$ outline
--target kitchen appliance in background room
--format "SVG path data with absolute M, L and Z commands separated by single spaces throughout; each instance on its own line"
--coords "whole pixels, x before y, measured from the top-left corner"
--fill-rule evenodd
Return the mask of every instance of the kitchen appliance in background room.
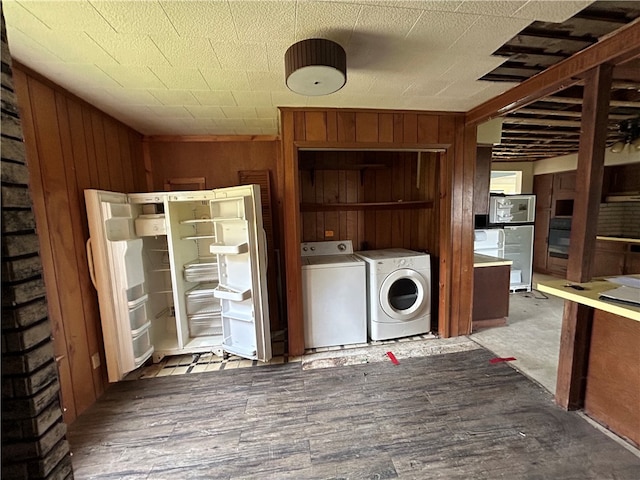
M 497 228 L 504 232 L 503 250 L 497 255 L 491 255 L 512 260 L 510 284 L 510 291 L 531 291 L 532 285 L 532 273 L 534 229 L 535 213 L 535 195 L 490 195 L 490 206 L 486 232 Z
M 356 252 L 356 255 L 367 263 L 367 307 L 369 336 L 373 341 L 399 338 L 426 333 L 431 330 L 431 267 L 429 254 L 398 248 Z
M 503 229 L 499 228 L 494 228 L 492 229 L 478 229 L 474 230 L 474 253 L 495 257 L 504 258 L 505 233 Z
M 366 286 L 366 271 L 364 261 L 354 255 L 351 239 L 341 241 L 307 242 L 301 244 L 303 311 L 305 348 L 313 348 L 363 343 L 367 343 Z
M 98 295 L 109 382 L 118 381 L 152 357 L 155 362 L 169 355 L 221 350 L 238 356 L 267 362 L 272 357 L 267 296 L 265 239 L 262 224 L 260 190 L 256 184 L 205 191 L 126 194 L 96 190 L 85 190 L 90 236 L 87 247 L 90 274 Z

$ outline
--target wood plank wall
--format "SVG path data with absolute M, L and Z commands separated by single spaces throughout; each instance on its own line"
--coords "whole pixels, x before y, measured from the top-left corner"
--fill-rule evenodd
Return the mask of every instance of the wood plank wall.
M 20 64 L 14 63 L 14 81 L 22 118 L 30 181 L 42 258 L 48 305 L 60 378 L 62 403 L 65 421 L 70 423 L 102 394 L 107 383 L 102 336 L 96 293 L 89 276 L 85 246 L 88 236 L 88 230 L 83 191 L 88 188 L 130 192 L 141 189 L 144 184 L 141 135 Z M 98 354 L 102 365 L 93 369 L 91 357 Z
M 422 153 L 419 161 L 417 152 L 353 151 L 302 151 L 299 153 L 302 241 L 351 240 L 356 250 L 391 248 L 405 248 L 438 254 L 438 229 L 433 227 L 438 225 L 438 153 Z M 387 202 L 397 204 L 378 209 L 353 207 L 327 208 L 334 204 L 360 204 L 372 202 L 376 203 Z M 402 204 L 413 201 L 423 201 L 429 203 L 424 208 L 402 208 Z
M 303 237 L 302 220 L 300 210 L 301 191 L 299 171 L 299 156 L 301 151 L 326 149 L 345 150 L 414 150 L 440 148 L 445 152 L 439 155 L 438 182 L 439 210 L 437 220 L 432 227 L 437 228 L 439 247 L 439 334 L 444 337 L 468 334 L 471 330 L 473 262 L 473 185 L 475 172 L 476 130 L 475 126 L 465 126 L 464 114 L 433 112 L 407 112 L 376 110 L 352 110 L 281 108 L 282 135 L 283 213 L 287 220 L 284 227 L 289 338 L 289 353 L 295 355 L 303 353 L 304 345 L 302 314 L 301 270 L 299 245 Z

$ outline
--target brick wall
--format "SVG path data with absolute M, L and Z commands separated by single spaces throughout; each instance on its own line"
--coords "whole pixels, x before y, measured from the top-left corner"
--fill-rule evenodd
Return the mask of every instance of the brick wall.
M 7 45 L 5 23 L 0 2 L 2 49 L 1 108 L 1 160 L 2 286 L 2 318 L 1 329 L 2 351 L 2 432 L 1 436 L 2 450 L 1 479 L 68 479 L 73 478 L 65 425 L 62 420 L 62 412 L 60 407 L 58 374 L 54 357 L 39 251 L 39 244 L 28 186 L 29 180 L 17 103 L 13 88 L 10 54 Z

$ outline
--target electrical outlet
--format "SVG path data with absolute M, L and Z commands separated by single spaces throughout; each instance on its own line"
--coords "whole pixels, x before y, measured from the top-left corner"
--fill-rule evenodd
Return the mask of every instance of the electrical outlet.
M 96 369 L 101 365 L 99 353 L 96 353 L 91 356 L 91 360 L 93 369 Z

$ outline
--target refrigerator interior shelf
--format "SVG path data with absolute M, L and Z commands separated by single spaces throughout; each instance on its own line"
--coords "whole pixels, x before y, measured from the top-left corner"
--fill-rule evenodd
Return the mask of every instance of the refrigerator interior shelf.
M 158 290 L 150 292 L 148 293 L 153 294 L 171 294 L 174 292 L 170 289 L 168 290 Z
M 214 294 L 217 298 L 235 301 L 243 301 L 249 299 L 251 296 L 251 290 L 247 289 L 242 291 L 231 288 L 227 286 L 222 285 L 218 285 L 214 290 Z
M 163 272 L 170 272 L 171 270 L 170 266 L 166 266 L 166 267 L 157 268 L 149 270 L 152 272 L 158 272 L 156 273 Z
M 175 308 L 172 306 L 165 308 L 159 312 L 155 315 L 155 319 L 159 319 L 165 317 L 175 317 Z
M 234 245 L 218 244 L 215 243 L 210 246 L 210 252 L 213 254 L 223 255 L 226 254 L 242 254 L 248 252 L 248 244 L 246 242 Z
M 203 283 L 186 292 L 185 293 L 187 299 L 198 296 L 202 296 L 210 298 L 213 294 L 218 285 L 217 283 Z
M 215 239 L 217 235 L 212 234 L 208 234 L 206 235 L 197 235 L 181 237 L 181 240 L 192 240 L 211 239 Z
M 214 220 L 210 218 L 202 218 L 198 219 L 181 220 L 179 224 L 193 224 L 206 223 L 210 223 L 214 222 Z

